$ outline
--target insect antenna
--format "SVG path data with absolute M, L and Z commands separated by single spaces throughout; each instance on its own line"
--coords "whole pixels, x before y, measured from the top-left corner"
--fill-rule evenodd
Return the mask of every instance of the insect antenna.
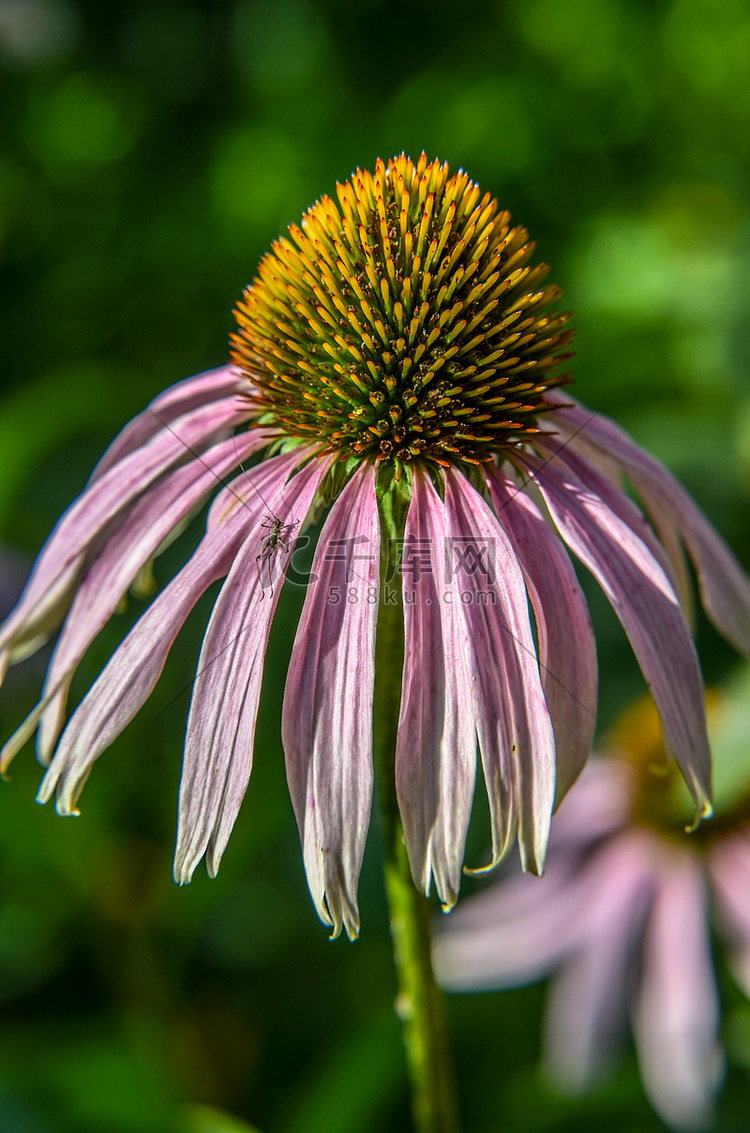
M 242 506 L 250 510 L 246 501 L 234 488 L 231 482 L 218 474 L 203 458 L 199 452 L 190 445 L 157 413 L 152 409 L 152 413 L 164 428 L 181 443 L 186 450 L 208 471 L 212 474 L 218 483 L 232 494 Z M 256 485 L 252 484 L 267 508 L 268 506 Z M 242 466 L 237 455 L 236 442 L 236 437 L 233 437 L 235 452 L 238 462 Z
M 275 549 L 279 546 L 288 553 L 288 548 L 279 537 L 286 531 L 292 531 L 299 523 L 299 519 L 284 525 L 267 502 L 263 494 L 245 469 L 237 451 L 237 440 L 234 434 L 233 445 L 238 465 L 269 512 L 268 521 L 261 524 L 270 531 L 263 539 L 261 551 L 256 558 L 256 566 L 261 587 L 261 597 L 264 597 L 265 589 L 261 574 L 261 564 L 265 557 L 269 578 L 270 592 L 273 596 L 273 581 L 268 560 Z M 232 483 L 215 472 L 196 450 L 190 445 L 155 411 L 150 410 L 163 427 L 177 439 L 189 453 L 205 467 L 224 488 L 228 489 L 242 506 L 249 509 L 246 499 L 235 490 Z M 249 629 L 249 625 L 245 625 L 229 642 L 203 665 L 189 682 L 162 708 L 150 719 L 151 725 L 170 708 L 194 685 L 196 679 L 214 663 L 222 654 L 227 649 Z
M 267 521 L 261 525 L 268 529 L 268 534 L 263 538 L 260 551 L 256 559 L 256 567 L 261 588 L 261 598 L 265 596 L 265 586 L 262 578 L 261 565 L 266 563 L 271 597 L 273 593 L 273 582 L 270 563 L 271 556 L 280 547 L 287 555 L 290 549 L 281 537 L 290 532 L 299 524 L 298 520 L 287 523 L 283 523 L 270 506 L 261 491 L 244 468 L 237 451 L 236 435 L 233 435 L 233 442 L 235 453 L 239 466 L 268 512 Z M 247 502 L 234 488 L 232 484 L 217 474 L 198 452 L 179 436 L 161 416 L 152 410 L 154 416 L 204 467 L 214 475 L 217 481 L 230 491 L 241 504 L 249 510 Z
M 271 598 L 273 595 L 273 578 L 271 568 L 271 558 L 278 548 L 289 554 L 289 546 L 282 539 L 298 525 L 298 520 L 287 523 L 283 522 L 270 506 L 260 490 L 244 468 L 236 450 L 236 436 L 235 439 L 235 451 L 239 466 L 267 509 L 269 514 L 261 525 L 268 533 L 262 540 L 260 552 L 256 557 L 256 568 L 261 589 L 261 598 L 265 597 L 265 591 L 266 585 L 263 581 L 262 567 L 265 563 Z
M 241 460 L 238 455 L 237 451 L 236 434 L 233 437 L 233 442 L 238 465 L 251 485 L 274 520 L 278 518 L 275 514 L 260 490 L 244 467 Z

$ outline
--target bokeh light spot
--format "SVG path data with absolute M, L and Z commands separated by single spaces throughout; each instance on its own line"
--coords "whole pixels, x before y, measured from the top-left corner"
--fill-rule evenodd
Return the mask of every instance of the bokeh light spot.
M 586 83 L 595 83 L 617 71 L 622 49 L 628 44 L 622 6 L 618 0 L 525 0 L 518 7 L 520 29 L 527 42 L 538 51 L 561 62 L 570 76 Z
M 79 19 L 74 9 L 63 0 L 0 0 L 0 61 L 30 66 L 48 63 L 65 58 L 76 44 L 79 33 Z
M 301 211 L 309 195 L 307 178 L 303 172 L 306 167 L 306 155 L 300 146 L 283 131 L 270 128 L 249 127 L 228 133 L 219 144 L 212 171 L 214 205 L 221 219 L 234 230 L 238 226 L 247 231 L 260 234 L 264 240 L 269 240 Z
M 41 160 L 49 166 L 94 166 L 110 163 L 125 155 L 135 143 L 135 132 L 132 122 L 127 120 L 121 103 L 107 87 L 94 76 L 83 72 L 79 72 L 72 75 L 50 92 L 36 101 L 30 111 L 29 140 Z

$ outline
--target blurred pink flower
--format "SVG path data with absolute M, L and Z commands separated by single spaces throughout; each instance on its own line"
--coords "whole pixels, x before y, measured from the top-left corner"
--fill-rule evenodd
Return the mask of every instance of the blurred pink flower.
M 694 560 L 707 612 L 729 639 L 750 652 L 750 585 L 734 558 L 675 479 L 612 424 L 559 395 L 556 368 L 569 357 L 568 314 L 545 313 L 560 289 L 539 286 L 548 267 L 527 265 L 535 246 L 471 180 L 423 157 L 416 165 L 403 156 L 338 186 L 339 205 L 325 196 L 271 249 L 239 306 L 232 365 L 168 388 L 119 435 L 49 539 L 19 604 L 0 631 L 0 672 L 63 624 L 40 704 L 2 751 L 2 769 L 38 727 L 38 757 L 49 766 L 38 796 L 72 815 L 91 767 L 149 697 L 189 610 L 212 583 L 225 577 L 206 632 L 192 696 L 181 785 L 175 875 L 187 882 L 202 856 L 215 874 L 249 782 L 266 645 L 295 536 L 324 503 L 333 502 L 320 535 L 286 683 L 282 723 L 288 781 L 302 840 L 308 882 L 318 914 L 335 932 L 358 933 L 357 886 L 373 798 L 372 727 L 378 606 L 396 599 L 381 584 L 381 523 L 390 515 L 389 542 L 401 542 L 405 653 L 395 774 L 410 863 L 417 886 L 429 892 L 432 877 L 445 907 L 456 902 L 474 788 L 478 744 L 490 803 L 493 865 L 518 836 L 524 866 L 541 870 L 553 804 L 576 779 L 590 751 L 596 704 L 596 655 L 587 605 L 563 543 L 594 573 L 620 617 L 651 688 L 700 817 L 710 810 L 710 759 L 698 662 L 679 597 L 684 580 L 680 540 Z M 151 560 L 227 476 L 260 452 L 263 460 L 222 488 L 211 505 L 205 535 L 190 560 L 153 600 L 65 726 L 66 699 L 74 672 L 89 645 Z M 619 486 L 622 472 L 637 486 L 653 526 Z M 542 497 L 553 524 L 524 489 Z M 536 622 L 539 657 L 530 623 L 529 602 Z
M 511 875 L 462 903 L 440 930 L 433 950 L 439 982 L 450 991 L 477 991 L 520 985 L 554 973 L 545 1019 L 545 1061 L 548 1074 L 565 1091 L 578 1092 L 592 1085 L 616 1050 L 629 1012 L 644 1086 L 655 1109 L 667 1123 L 679 1129 L 701 1128 L 710 1120 L 713 1097 L 722 1080 L 723 1055 L 718 1039 L 719 1003 L 711 956 L 709 896 L 728 940 L 737 977 L 750 995 L 750 826 L 689 834 L 671 826 L 664 797 L 654 809 L 663 813 L 661 830 L 643 812 L 642 780 L 633 766 L 612 757 L 592 759 L 553 820 L 546 873 L 540 880 Z

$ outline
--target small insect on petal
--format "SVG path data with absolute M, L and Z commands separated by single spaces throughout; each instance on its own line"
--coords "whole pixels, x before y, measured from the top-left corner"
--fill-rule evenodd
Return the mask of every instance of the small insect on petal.
M 288 540 L 291 533 L 299 524 L 299 519 L 284 524 L 280 518 L 273 513 L 266 516 L 261 524 L 261 527 L 269 532 L 262 538 L 261 550 L 256 557 L 256 567 L 261 588 L 261 600 L 265 595 L 265 586 L 263 582 L 262 568 L 265 564 L 271 597 L 273 593 L 273 581 L 271 561 L 276 551 L 280 548 L 288 555 L 289 547 Z

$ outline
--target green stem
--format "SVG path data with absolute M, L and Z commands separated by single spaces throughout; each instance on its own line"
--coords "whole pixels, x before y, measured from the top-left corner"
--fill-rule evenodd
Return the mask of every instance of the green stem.
M 400 703 L 404 640 L 400 586 L 388 583 L 388 594 L 398 591 L 395 604 L 388 604 L 384 581 L 378 624 L 375 700 L 376 747 L 384 841 L 384 871 L 398 984 L 397 1013 L 402 1021 L 412 1099 L 412 1108 L 416 1133 L 460 1133 L 453 1071 L 449 1054 L 442 997 L 434 978 L 431 961 L 431 904 L 415 887 L 411 876 L 396 796 L 395 781 L 395 748 Z

